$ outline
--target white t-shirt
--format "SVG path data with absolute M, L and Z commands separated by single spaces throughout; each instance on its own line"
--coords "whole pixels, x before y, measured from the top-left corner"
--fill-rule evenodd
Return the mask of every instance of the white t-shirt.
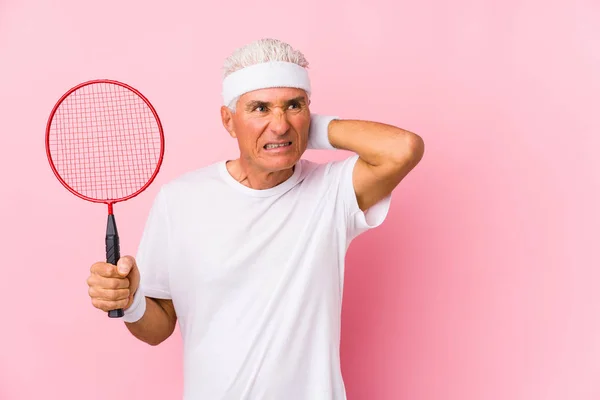
M 359 209 L 352 183 L 352 171 L 358 156 L 353 155 L 344 160 L 320 164 L 301 159 L 288 180 L 270 189 L 255 190 L 241 184 L 230 175 L 223 161 L 187 173 L 162 186 L 153 204 L 136 257 L 145 294 L 149 297 L 172 299 L 182 334 L 184 361 L 184 400 L 346 400 L 339 355 L 341 312 L 345 254 L 350 242 L 362 232 L 380 225 L 387 215 L 391 199 L 391 194 L 364 213 Z

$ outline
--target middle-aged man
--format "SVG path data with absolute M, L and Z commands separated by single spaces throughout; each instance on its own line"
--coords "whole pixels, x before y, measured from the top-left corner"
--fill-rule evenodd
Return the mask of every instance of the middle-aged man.
M 93 264 L 88 282 L 93 305 L 104 311 L 124 307 L 126 327 L 136 338 L 156 346 L 171 335 L 178 320 L 183 340 L 184 398 L 191 400 L 233 400 L 256 399 L 283 400 L 340 400 L 346 398 L 339 353 L 344 262 L 348 245 L 360 234 L 381 224 L 388 213 L 392 191 L 423 158 L 424 142 L 418 135 L 387 124 L 311 114 L 309 106 L 312 94 L 305 56 L 280 40 L 261 39 L 236 50 L 225 62 L 221 116 L 224 129 L 238 142 L 239 158 L 220 161 L 186 173 L 161 186 L 149 215 L 136 257 L 123 256 L 115 266 L 101 261 Z M 352 154 L 341 161 L 317 163 L 300 158 L 307 149 L 349 150 Z

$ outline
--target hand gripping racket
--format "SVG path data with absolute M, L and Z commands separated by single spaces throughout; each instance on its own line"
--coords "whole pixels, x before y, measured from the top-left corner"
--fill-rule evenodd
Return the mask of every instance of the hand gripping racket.
M 75 86 L 62 96 L 52 110 L 46 126 L 46 152 L 52 170 L 64 187 L 77 196 L 85 200 L 108 205 L 108 218 L 105 242 L 106 258 L 108 263 L 116 265 L 120 257 L 120 243 L 113 211 L 113 204 L 135 197 L 149 186 L 159 171 L 164 152 L 164 138 L 161 122 L 151 103 L 137 90 L 125 84 L 111 80 L 92 80 Z M 115 318 L 125 315 L 122 309 L 108 311 L 108 317 Z

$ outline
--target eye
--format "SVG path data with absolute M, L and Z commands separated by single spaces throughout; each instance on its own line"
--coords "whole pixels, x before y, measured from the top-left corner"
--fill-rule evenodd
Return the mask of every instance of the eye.
M 291 108 L 289 109 L 298 108 L 300 107 L 300 104 L 298 103 L 291 103 L 289 107 Z
M 266 107 L 263 105 L 259 105 L 254 108 L 254 111 L 258 111 L 261 112 L 266 110 Z

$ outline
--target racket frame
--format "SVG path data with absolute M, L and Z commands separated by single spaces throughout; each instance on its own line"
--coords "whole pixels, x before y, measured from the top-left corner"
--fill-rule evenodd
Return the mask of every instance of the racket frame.
M 120 257 L 120 243 L 113 211 L 113 204 L 128 200 L 138 195 L 142 192 L 153 182 L 161 167 L 164 155 L 164 133 L 162 124 L 158 115 L 155 109 L 148 99 L 140 92 L 131 86 L 115 80 L 105 79 L 94 79 L 79 84 L 73 87 L 60 97 L 50 113 L 46 126 L 46 135 L 45 139 L 46 153 L 50 166 L 54 174 L 61 184 L 74 195 L 82 199 L 95 203 L 103 203 L 108 205 L 108 216 L 105 241 L 105 246 L 107 262 L 116 264 Z M 52 158 L 52 154 L 50 150 L 50 135 L 53 119 L 58 109 L 65 99 L 74 92 L 83 87 L 93 84 L 101 84 L 104 83 L 117 85 L 129 90 L 141 98 L 149 108 L 153 115 L 157 123 L 160 136 L 160 152 L 156 167 L 153 173 L 147 182 L 138 190 L 133 193 L 123 197 L 115 199 L 97 199 L 86 196 L 76 191 L 60 176 Z M 124 315 L 123 309 L 115 309 L 108 312 L 109 318 L 118 318 Z
M 164 134 L 162 124 L 158 115 L 154 107 L 146 97 L 136 89 L 124 83 L 115 80 L 105 79 L 94 79 L 78 84 L 65 93 L 57 102 L 53 108 L 49 116 L 46 127 L 46 154 L 52 170 L 54 174 L 64 187 L 76 196 L 85 200 L 96 203 L 103 203 L 108 205 L 109 215 L 113 213 L 113 204 L 127 200 L 137 196 L 142 192 L 153 182 L 161 167 L 164 155 Z M 155 170 L 145 185 L 135 192 L 124 197 L 108 200 L 91 198 L 80 193 L 71 188 L 60 175 L 52 159 L 52 155 L 50 149 L 50 133 L 52 122 L 56 112 L 65 99 L 75 91 L 85 86 L 100 83 L 114 84 L 125 88 L 131 91 L 141 98 L 150 109 L 157 123 L 160 135 L 160 152 L 158 162 Z

